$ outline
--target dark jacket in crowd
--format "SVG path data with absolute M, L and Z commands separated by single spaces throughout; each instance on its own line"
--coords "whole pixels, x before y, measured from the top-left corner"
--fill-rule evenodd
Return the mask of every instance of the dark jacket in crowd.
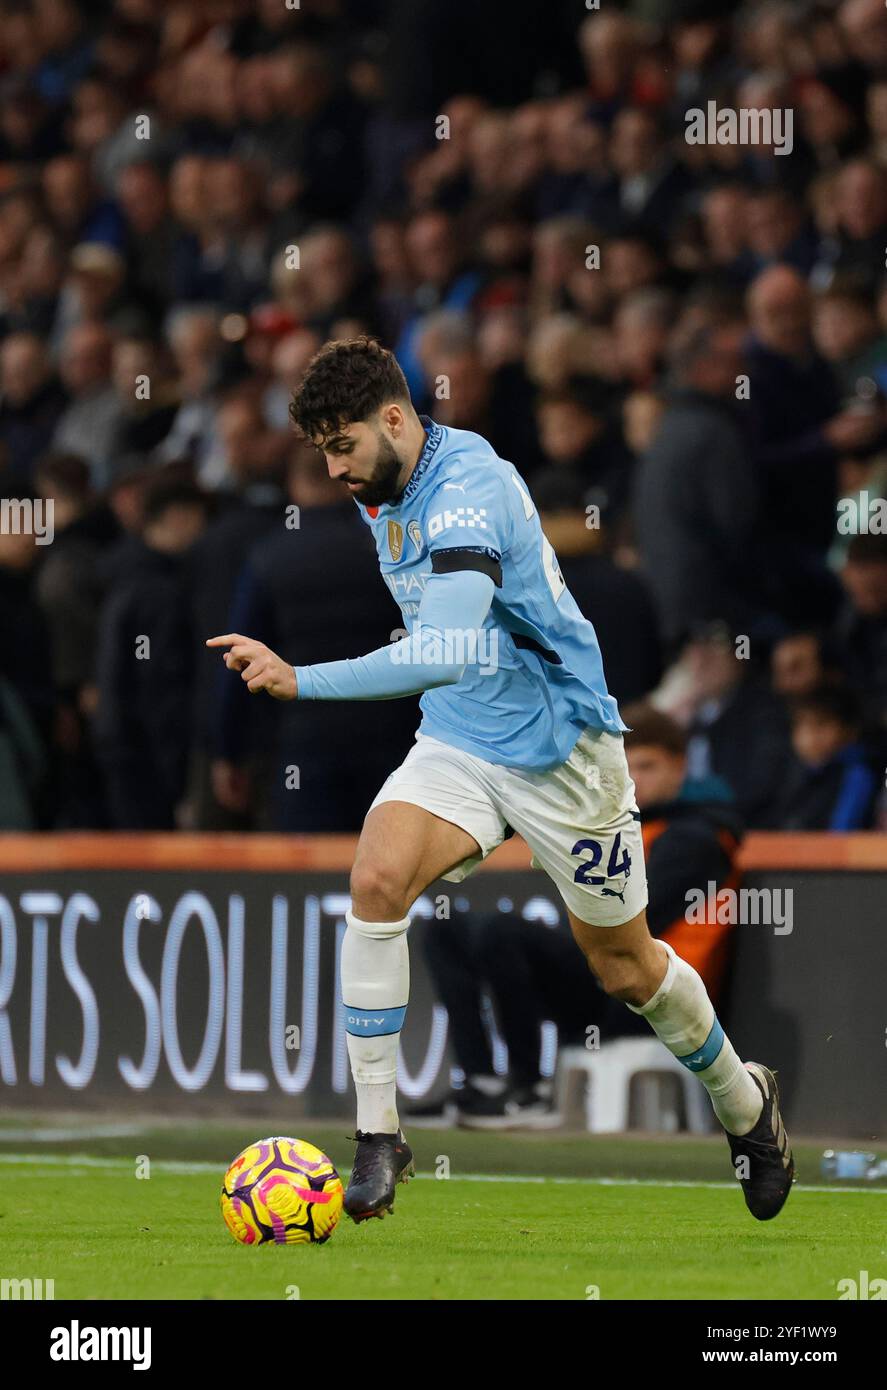
M 36 595 L 49 632 L 53 680 L 59 692 L 68 695 L 93 679 L 95 665 L 97 632 L 103 585 L 102 576 L 104 552 L 119 537 L 119 528 L 111 512 L 103 506 L 90 509 L 56 534 L 52 544 L 42 552 L 36 583 Z
M 211 521 L 190 551 L 187 559 L 188 587 L 196 637 L 193 694 L 193 728 L 196 747 L 203 750 L 208 744 L 221 657 L 217 650 L 205 648 L 205 640 L 209 637 L 239 630 L 253 636 L 249 628 L 233 629 L 229 626 L 232 603 L 245 558 L 263 538 L 271 536 L 275 528 L 285 529 L 286 499 L 278 489 L 264 485 L 249 488 L 228 503 L 217 517 Z
M 256 703 L 238 678 L 220 665 L 212 706 L 215 713 L 212 754 L 240 764 L 257 755 L 268 759 L 266 782 L 273 828 L 309 832 L 356 832 L 380 785 L 407 753 L 418 724 L 417 699 L 361 702 L 267 702 L 256 712 Z M 372 537 L 347 499 L 342 504 L 302 510 L 298 530 L 279 529 L 255 548 L 239 581 L 226 630 L 249 633 L 296 666 L 355 657 L 388 643 L 403 619 L 380 577 Z
M 887 730 L 887 614 L 880 616 L 860 614 L 849 601 L 839 616 L 834 632 L 838 666 L 862 699 L 864 716 L 871 724 Z
M 871 829 L 879 783 L 871 764 L 869 752 L 862 746 L 854 743 L 846 747 L 824 764 L 813 767 L 795 760 L 790 768 L 784 792 L 777 809 L 776 822 L 778 828 L 789 831 L 855 831 Z
M 752 676 L 742 680 L 723 700 L 699 710 L 689 729 L 689 752 L 691 776 L 702 777 L 712 774 L 722 779 L 731 788 L 744 821 L 749 826 L 759 828 L 770 826 L 772 813 L 780 794 L 790 754 L 789 729 L 785 708 L 768 686 Z
M 572 470 L 582 478 L 586 486 L 586 502 L 599 506 L 601 523 L 611 528 L 617 525 L 629 502 L 633 469 L 633 459 L 618 429 L 608 424 L 601 436 L 574 461 Z
M 49 635 L 35 593 L 33 570 L 20 570 L 0 565 L 0 632 L 4 636 L 0 648 L 0 677 L 6 678 L 44 738 L 50 736 L 55 696 L 47 656 L 49 649 Z
M 814 352 L 802 364 L 771 351 L 752 337 L 746 345 L 746 368 L 749 379 L 749 400 L 743 404 L 749 414 L 755 458 L 761 488 L 762 514 L 769 530 L 779 537 L 781 543 L 792 538 L 813 551 L 824 552 L 834 539 L 837 454 L 822 432 L 822 426 L 840 410 L 840 387 L 832 368 Z
M 694 626 L 713 619 L 724 619 L 747 632 L 748 610 L 745 602 L 747 545 L 757 505 L 757 491 L 746 445 L 731 405 L 695 391 L 679 391 L 672 395 L 655 436 L 638 468 L 634 500 L 636 539 L 643 567 L 658 607 L 664 639 L 668 646 L 679 643 Z
M 585 617 L 593 624 L 601 649 L 608 690 L 622 703 L 638 700 L 655 688 L 662 674 L 662 658 L 655 609 L 648 587 L 637 574 L 619 567 L 604 555 L 588 554 L 579 556 L 559 557 L 558 563 L 567 586 Z
M 175 828 L 174 811 L 185 790 L 190 734 L 190 708 L 195 638 L 190 620 L 184 558 L 164 555 L 129 537 L 109 558 L 114 580 L 100 615 L 97 661 L 98 710 L 95 722 L 96 749 L 105 772 L 112 829 L 160 830 Z
M 64 390 L 56 380 L 47 381 L 26 403 L 15 406 L 7 400 L 0 402 L 0 440 L 6 456 L 6 470 L 3 476 L 4 496 L 12 496 L 28 487 L 35 460 L 49 448 L 58 422 L 68 402 Z

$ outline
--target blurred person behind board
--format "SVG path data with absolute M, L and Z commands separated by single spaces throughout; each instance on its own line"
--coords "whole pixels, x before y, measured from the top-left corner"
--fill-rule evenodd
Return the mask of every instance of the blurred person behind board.
M 95 740 L 105 779 L 111 824 L 114 829 L 171 830 L 177 825 L 177 812 L 184 797 L 191 726 L 190 705 L 196 643 L 190 621 L 187 598 L 185 555 L 204 529 L 207 503 L 204 494 L 187 481 L 159 479 L 145 498 L 142 538 L 130 542 L 127 567 L 118 569 L 117 585 L 107 596 L 100 615 L 97 664 L 98 706 L 95 719 Z
M 0 628 L 5 638 L 0 654 L 0 830 L 31 830 L 41 823 L 48 765 L 48 747 L 52 709 L 52 687 L 45 677 L 45 652 L 49 643 L 40 611 L 33 596 L 33 573 L 36 546 L 33 534 L 0 527 Z
M 808 285 L 797 272 L 783 265 L 767 268 L 751 284 L 747 298 L 752 333 L 746 346 L 750 417 L 761 498 L 760 528 L 774 598 L 780 612 L 792 623 L 820 622 L 833 616 L 840 596 L 823 558 L 834 536 L 838 462 L 844 455 L 872 449 L 883 429 L 883 411 L 862 412 L 842 399 L 839 377 L 814 348 L 811 332 L 811 300 Z
M 716 775 L 730 786 L 745 822 L 752 827 L 763 827 L 780 792 L 789 754 L 788 726 L 783 704 L 748 661 L 740 659 L 725 627 L 715 623 L 696 632 L 663 683 L 663 693 L 678 672 L 688 683 L 679 701 L 672 703 L 657 694 L 653 703 L 671 713 L 688 729 L 688 760 L 691 776 L 698 781 Z
M 188 555 L 188 590 L 195 631 L 213 630 L 227 624 L 243 566 L 243 554 L 270 542 L 277 531 L 288 527 L 287 500 L 277 462 L 253 446 L 262 426 L 258 401 L 244 402 L 233 397 L 220 410 L 220 431 L 228 441 L 227 459 L 230 467 L 232 490 L 215 494 L 220 508 Z M 246 782 L 238 769 L 213 770 L 211 755 L 214 701 L 218 677 L 217 665 L 203 646 L 195 654 L 190 781 L 197 825 L 205 829 L 248 828 L 250 821 Z M 252 706 L 243 710 L 244 721 L 259 719 L 265 712 Z M 245 421 L 248 430 L 236 448 L 232 447 Z
M 119 527 L 111 511 L 99 502 L 90 487 L 88 464 L 76 455 L 47 453 L 37 462 L 35 482 L 36 493 L 53 507 L 54 544 L 41 549 L 36 579 L 36 596 L 47 625 L 52 683 L 56 698 L 53 747 L 53 823 L 56 829 L 103 827 L 105 814 L 89 721 L 95 705 L 95 670 L 99 613 L 102 597 L 101 557 L 119 536 Z
M 7 335 L 0 347 L 0 441 L 7 451 L 8 470 L 3 483 L 5 496 L 13 495 L 13 489 L 26 490 L 30 485 L 34 460 L 48 447 L 66 402 L 64 391 L 54 374 L 46 345 L 40 337 L 30 332 L 18 332 Z
M 656 686 L 662 674 L 662 654 L 654 602 L 646 582 L 639 572 L 619 567 L 611 558 L 612 540 L 589 500 L 597 496 L 584 479 L 571 471 L 553 467 L 536 474 L 533 487 L 543 529 L 556 552 L 562 576 L 584 614 L 594 626 L 604 658 L 609 687 L 620 702 L 639 700 Z M 625 641 L 626 631 L 635 635 L 631 644 Z
M 737 323 L 697 329 L 675 362 L 676 385 L 669 395 L 650 444 L 637 465 L 633 512 L 636 538 L 642 569 L 651 584 L 666 645 L 673 648 L 700 622 L 722 618 L 741 626 L 750 619 L 748 551 L 759 499 L 748 449 L 737 416 L 735 396 L 737 377 L 742 370 L 741 331 Z
M 243 684 L 226 680 L 224 667 L 217 672 L 211 729 L 212 785 L 219 805 L 235 815 L 250 811 L 262 829 L 315 833 L 353 832 L 360 828 L 367 805 L 390 770 L 391 760 L 409 749 L 416 715 L 416 698 L 366 703 L 359 712 L 359 738 L 355 745 L 355 713 L 346 703 L 273 705 L 253 700 Z M 287 471 L 288 501 L 298 509 L 298 525 L 279 523 L 254 545 L 239 577 L 226 625 L 231 632 L 254 632 L 296 663 L 309 655 L 329 661 L 343 658 L 358 648 L 388 643 L 401 622 L 399 611 L 379 585 L 375 550 L 351 502 L 339 484 L 319 470 L 314 448 L 296 445 L 291 452 Z M 257 801 L 253 788 L 265 789 L 264 801 Z
M 833 685 L 820 688 L 795 700 L 792 707 L 792 742 L 794 757 L 775 816 L 775 823 L 780 830 L 806 831 L 854 831 L 871 829 L 878 786 L 871 753 L 860 740 L 860 715 L 858 702 L 849 688 Z
M 855 535 L 851 538 L 840 577 L 846 596 L 833 633 L 840 659 L 841 670 L 863 700 L 865 716 L 874 724 L 887 732 L 887 536 L 871 532 Z

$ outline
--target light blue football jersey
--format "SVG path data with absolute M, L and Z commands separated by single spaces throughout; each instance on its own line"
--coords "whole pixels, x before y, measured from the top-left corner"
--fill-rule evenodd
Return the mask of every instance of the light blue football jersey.
M 412 633 L 435 553 L 452 550 L 480 551 L 501 567 L 501 578 L 475 652 L 458 683 L 428 690 L 421 696 L 421 732 L 494 763 L 531 770 L 547 770 L 564 762 L 586 727 L 619 733 L 625 729 L 614 698 L 608 693 L 596 633 L 567 589 L 527 487 L 513 465 L 499 458 L 489 443 L 476 433 L 442 426 L 422 416 L 428 439 L 406 488 L 394 502 L 374 507 L 357 504 L 373 534 L 384 580 L 401 609 L 405 629 Z

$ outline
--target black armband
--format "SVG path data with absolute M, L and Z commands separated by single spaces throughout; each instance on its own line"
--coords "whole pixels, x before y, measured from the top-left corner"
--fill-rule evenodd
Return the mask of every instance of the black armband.
M 433 573 L 442 574 L 468 570 L 483 573 L 489 576 L 497 587 L 502 587 L 501 555 L 496 550 L 480 547 L 455 547 L 431 552 L 432 569 Z

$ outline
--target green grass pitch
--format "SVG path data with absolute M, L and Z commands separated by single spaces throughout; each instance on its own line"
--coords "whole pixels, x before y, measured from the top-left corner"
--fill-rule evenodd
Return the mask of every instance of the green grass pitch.
M 229 1237 L 218 1210 L 218 1192 L 224 1166 L 248 1141 L 293 1128 L 248 1120 L 245 1125 L 97 1124 L 93 1129 L 28 1127 L 8 1117 L 0 1127 L 0 1273 L 5 1277 L 54 1279 L 55 1299 L 552 1299 L 836 1299 L 839 1279 L 887 1276 L 887 1192 L 883 1185 L 826 1190 L 818 1175 L 819 1147 L 796 1146 L 801 1177 L 782 1215 L 772 1223 L 758 1224 L 746 1213 L 722 1139 L 599 1138 L 580 1135 L 483 1135 L 452 1131 L 411 1131 L 419 1176 L 398 1190 L 395 1215 L 357 1227 L 345 1219 L 324 1247 L 240 1247 Z M 321 1146 L 345 1172 L 353 1152 L 342 1125 L 298 1123 L 297 1132 Z M 138 1155 L 151 1159 L 151 1178 L 135 1177 Z M 435 1178 L 449 1163 L 449 1178 Z

